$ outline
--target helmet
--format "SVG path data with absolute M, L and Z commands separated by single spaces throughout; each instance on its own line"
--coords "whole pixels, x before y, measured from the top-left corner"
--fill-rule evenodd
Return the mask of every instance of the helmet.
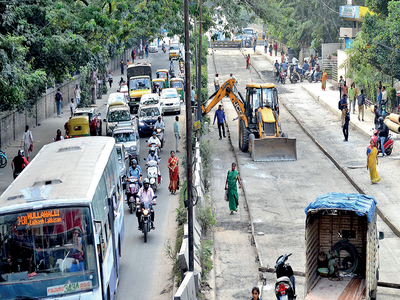
M 150 183 L 148 178 L 144 178 L 143 183 L 144 184 L 149 184 Z
M 131 164 L 132 165 L 137 165 L 137 160 L 136 159 L 132 159 Z
M 61 130 L 59 129 L 57 129 L 57 135 L 60 135 L 61 137 Z
M 378 120 L 380 125 L 381 124 L 382 124 L 384 119 L 382 118 L 384 117 L 380 117 Z
M 155 135 L 156 135 L 156 132 L 154 130 L 152 134 Z
M 23 155 L 24 157 L 24 150 L 23 149 L 19 149 L 18 151 L 18 155 L 22 157 Z

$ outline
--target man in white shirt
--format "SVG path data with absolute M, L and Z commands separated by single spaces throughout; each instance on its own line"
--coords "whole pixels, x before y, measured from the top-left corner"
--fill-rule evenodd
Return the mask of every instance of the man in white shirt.
M 232 77 L 235 81 L 234 87 L 234 91 L 238 91 L 237 87 L 238 83 L 238 80 L 237 79 L 233 74 L 232 72 L 230 75 L 231 79 Z
M 295 56 L 294 56 L 292 60 L 292 64 L 295 65 L 297 64 L 298 60 Z
M 387 102 L 387 93 L 386 88 L 384 85 L 382 88 L 382 102 L 385 103 Z
M 163 121 L 161 116 L 159 116 L 157 121 L 154 125 L 154 128 L 155 130 L 159 128 L 160 130 L 161 128 L 160 140 L 161 142 L 161 146 L 163 146 L 164 142 L 163 144 L 164 139 L 163 138 L 165 127 L 165 125 Z
M 71 113 L 71 117 L 73 117 L 75 112 L 75 109 L 74 100 L 75 99 L 71 98 L 70 109 Z
M 151 136 L 149 139 L 147 145 L 149 148 L 151 145 L 152 144 L 158 145 L 156 146 L 159 147 L 161 146 L 161 143 L 159 139 L 157 138 L 156 133 L 157 132 L 153 132 L 152 138 Z
M 215 88 L 215 92 L 217 92 L 219 90 L 220 86 L 219 77 L 218 78 L 218 74 L 219 73 L 215 74 L 214 83 Z

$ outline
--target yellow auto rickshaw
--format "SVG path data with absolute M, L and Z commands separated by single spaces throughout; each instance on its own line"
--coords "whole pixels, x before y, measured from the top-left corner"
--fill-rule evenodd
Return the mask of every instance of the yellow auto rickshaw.
M 90 136 L 90 134 L 89 117 L 86 115 L 82 115 L 80 116 L 75 116 L 69 119 L 69 120 L 66 125 L 66 131 L 67 138 Z
M 165 86 L 163 87 L 168 88 L 169 86 L 169 74 L 167 69 L 160 69 L 156 71 L 156 76 L 157 78 L 161 78 L 165 79 Z
M 162 89 L 166 87 L 166 82 L 165 78 L 157 78 L 152 80 L 152 91 L 153 93 L 157 93 L 157 86 L 158 88 L 158 93 L 160 96 Z
M 170 81 L 171 84 L 170 85 L 171 88 L 176 88 L 180 96 L 181 101 L 184 101 L 184 93 L 183 89 L 184 85 L 184 82 L 182 78 L 172 78 Z

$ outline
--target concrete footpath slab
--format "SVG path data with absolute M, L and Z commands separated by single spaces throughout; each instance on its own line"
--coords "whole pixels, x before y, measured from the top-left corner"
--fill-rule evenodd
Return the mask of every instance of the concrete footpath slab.
M 238 123 L 233 120 L 237 115 L 229 99 L 225 97 L 223 101 L 228 123 L 232 145 L 238 160 L 239 168 L 255 231 L 255 238 L 261 266 L 272 267 L 279 256 L 285 253 L 293 253 L 289 261 L 295 270 L 304 272 L 305 260 L 304 230 L 305 224 L 304 208 L 319 195 L 329 192 L 356 192 L 355 188 L 319 149 L 306 134 L 285 108 L 281 106 L 280 112 L 282 123 L 283 131 L 288 133 L 289 137 L 295 137 L 297 141 L 298 160 L 293 162 L 273 162 L 265 163 L 252 161 L 248 153 L 241 152 L 238 148 Z M 295 90 L 279 91 L 281 96 L 295 95 L 289 106 L 302 114 L 299 118 L 306 121 L 306 126 L 314 129 L 313 133 L 317 138 L 321 138 L 327 144 L 326 149 L 334 149 L 339 157 L 344 155 L 346 159 L 353 158 L 353 166 L 365 166 L 366 160 L 365 151 L 362 157 L 358 151 L 353 152 L 352 148 L 356 143 L 348 143 L 343 146 L 340 125 L 317 101 L 312 98 L 300 86 Z M 243 93 L 247 82 L 262 82 L 261 78 L 245 69 L 245 62 L 241 53 L 237 50 L 218 50 L 214 52 L 217 70 L 222 82 L 229 79 L 229 74 L 233 73 L 239 81 L 239 90 Z M 397 277 L 389 277 L 397 272 L 399 264 L 396 253 L 384 253 L 394 266 L 386 265 L 382 266 L 380 274 L 391 282 L 400 282 Z M 272 274 L 266 274 L 266 284 L 264 290 L 263 299 L 273 299 L 275 278 Z M 261 66 L 259 72 L 268 75 L 271 65 L 260 55 L 254 55 L 252 61 L 254 65 Z M 297 299 L 304 299 L 304 278 L 296 278 Z M 390 239 L 385 239 L 387 247 L 391 243 L 396 243 L 396 239 L 388 228 L 379 222 L 380 231 L 382 227 Z M 391 296 L 393 290 L 379 289 L 382 299 L 396 299 Z M 366 138 L 353 128 L 351 135 L 356 135 L 358 144 L 363 145 Z M 368 186 L 368 174 L 360 169 L 354 169 L 358 177 L 364 178 Z M 346 147 L 345 152 L 338 150 Z M 327 121 L 324 116 L 330 116 Z M 210 75 L 209 81 L 214 77 Z M 210 74 L 214 71 L 208 70 Z

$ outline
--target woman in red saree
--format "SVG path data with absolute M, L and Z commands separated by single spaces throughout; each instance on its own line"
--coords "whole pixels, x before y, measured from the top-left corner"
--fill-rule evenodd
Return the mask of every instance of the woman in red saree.
M 171 193 L 174 194 L 176 193 L 178 180 L 179 170 L 178 158 L 175 156 L 175 152 L 173 151 L 171 151 L 171 156 L 168 160 L 168 165 L 169 173 L 170 183 L 168 188 Z

